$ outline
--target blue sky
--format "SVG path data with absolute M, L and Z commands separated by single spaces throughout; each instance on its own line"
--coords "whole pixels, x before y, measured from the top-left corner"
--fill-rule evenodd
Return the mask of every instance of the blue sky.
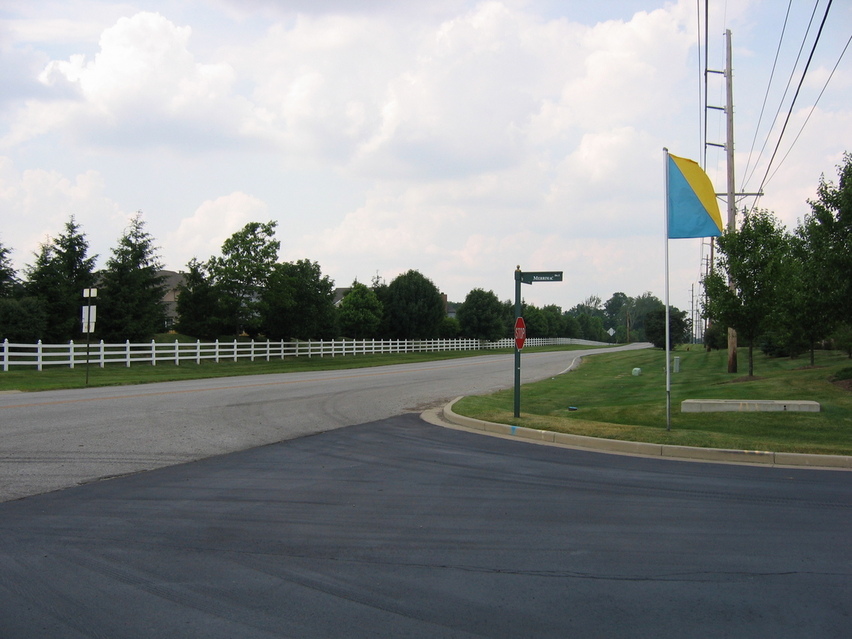
M 569 308 L 590 296 L 663 294 L 663 146 L 682 156 L 702 160 L 696 2 L 508 0 L 363 1 L 171 0 L 166 2 L 46 1 L 9 1 L 0 6 L 0 207 L 0 239 L 19 268 L 33 261 L 33 252 L 74 213 L 102 265 L 133 214 L 140 209 L 168 269 L 181 270 L 192 257 L 205 260 L 218 251 L 224 239 L 250 221 L 278 220 L 282 260 L 315 259 L 339 287 L 418 268 L 455 302 L 477 287 L 511 298 L 515 265 L 527 270 L 563 270 L 564 283 L 523 287 L 527 301 Z M 743 0 L 710 3 L 710 69 L 724 69 L 724 29 L 733 33 L 737 185 L 755 191 L 761 180 L 804 63 L 792 68 L 815 2 L 794 1 L 767 106 L 757 127 L 788 3 Z M 852 33 L 852 6 L 834 3 L 759 206 L 774 211 L 790 229 L 807 213 L 821 174 L 833 179 L 844 151 L 852 150 L 852 53 L 844 57 L 797 141 L 790 147 Z M 671 303 L 688 310 L 706 254 L 699 239 L 671 242 Z M 710 149 L 706 168 L 718 191 L 725 191 L 724 151 Z M 708 141 L 724 142 L 723 115 L 708 115 Z M 709 103 L 724 104 L 722 79 L 712 76 Z M 826 3 L 821 1 L 804 49 L 807 56 Z M 785 84 L 792 75 L 794 84 L 782 102 Z

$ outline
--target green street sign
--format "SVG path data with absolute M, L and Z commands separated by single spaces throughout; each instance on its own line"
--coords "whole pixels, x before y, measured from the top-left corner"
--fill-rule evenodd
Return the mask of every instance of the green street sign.
M 521 297 L 521 283 L 530 284 L 537 282 L 563 282 L 563 271 L 531 272 L 522 272 L 519 264 L 514 273 L 515 289 L 515 315 L 516 319 L 515 330 L 514 382 L 514 414 L 516 418 L 520 417 L 520 391 L 521 369 L 521 350 L 524 345 L 526 337 L 525 323 L 521 315 L 522 302 Z
M 521 282 L 527 284 L 531 284 L 535 282 L 559 282 L 563 281 L 563 271 L 548 271 L 546 272 L 521 272 Z

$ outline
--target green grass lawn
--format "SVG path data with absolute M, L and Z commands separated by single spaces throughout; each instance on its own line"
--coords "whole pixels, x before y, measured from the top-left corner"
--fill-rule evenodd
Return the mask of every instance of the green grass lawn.
M 852 363 L 846 355 L 834 352 L 817 352 L 816 367 L 809 367 L 807 359 L 775 359 L 756 354 L 755 379 L 726 373 L 727 354 L 723 352 L 706 353 L 699 347 L 694 350 L 680 350 L 673 354 L 681 358 L 681 373 L 672 373 L 672 430 L 666 431 L 665 354 L 657 349 L 597 355 L 586 359 L 577 370 L 548 380 L 523 386 L 521 393 L 521 418 L 513 418 L 513 390 L 502 391 L 493 395 L 464 398 L 453 408 L 459 414 L 494 422 L 582 435 L 636 441 L 706 447 L 828 454 L 852 454 L 852 393 L 831 380 L 847 376 Z M 810 400 L 821 402 L 821 413 L 774 412 L 680 413 L 680 402 L 686 399 L 743 399 Z M 642 368 L 641 376 L 632 376 L 632 368 Z

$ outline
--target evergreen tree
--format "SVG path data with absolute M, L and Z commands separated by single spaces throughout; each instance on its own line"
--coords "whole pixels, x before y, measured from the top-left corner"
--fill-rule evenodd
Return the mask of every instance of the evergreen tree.
M 134 342 L 151 339 L 154 334 L 162 331 L 165 323 L 164 292 L 164 277 L 159 274 L 162 269 L 153 237 L 144 230 L 144 223 L 140 212 L 133 217 L 129 227 L 118 241 L 102 275 L 98 298 L 98 306 L 96 332 L 107 342 L 117 342 L 127 340 Z
M 10 256 L 11 250 L 0 244 L 0 298 L 8 298 L 13 296 L 17 291 L 19 284 L 17 277 L 17 272 L 12 264 Z
M 176 308 L 178 317 L 176 328 L 181 333 L 204 340 L 213 340 L 226 333 L 230 328 L 230 324 L 225 321 L 217 293 L 211 277 L 206 271 L 205 266 L 194 258 L 187 265 L 188 269 L 183 282 L 179 287 Z
M 93 287 L 96 279 L 93 273 L 96 256 L 88 257 L 88 243 L 73 215 L 65 225 L 65 231 L 53 240 L 42 245 L 34 264 L 26 268 L 27 282 L 25 286 L 26 295 L 36 298 L 44 312 L 45 328 L 40 337 L 44 342 L 51 343 L 67 342 L 82 335 L 81 314 L 83 289 Z
M 13 343 L 31 344 L 37 342 L 44 333 L 47 325 L 46 316 L 41 300 L 33 297 L 25 297 L 21 299 L 7 297 L 0 299 L 0 341 L 7 339 Z

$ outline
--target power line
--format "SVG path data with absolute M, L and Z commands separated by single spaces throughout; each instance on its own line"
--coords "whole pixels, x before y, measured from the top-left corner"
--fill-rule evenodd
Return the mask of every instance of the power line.
M 775 114 L 773 118 L 773 122 L 777 120 L 788 92 L 803 52 L 808 35 L 810 32 L 817 9 L 820 1 L 816 0 L 814 7 L 804 34 L 792 69 L 783 93 L 780 100 Z M 744 175 L 743 184 L 743 189 L 752 176 L 763 153 L 770 138 L 771 130 L 765 138 L 751 174 Z
M 787 10 L 785 16 L 784 21 L 776 50 L 772 68 L 760 112 L 754 135 L 743 175 L 748 176 L 748 171 L 757 138 L 764 113 L 775 72 L 780 52 L 784 37 L 792 3 L 792 0 L 789 0 Z M 748 181 L 746 176 L 744 181 Z
M 816 99 L 800 129 L 783 158 L 781 160 L 773 173 L 766 181 L 766 185 L 773 179 L 780 167 L 789 155 L 802 133 L 834 74 L 850 44 L 852 41 L 852 36 L 850 36 L 822 89 Z
M 779 148 L 794 108 L 797 99 L 807 73 L 822 32 L 824 26 L 833 0 L 829 0 L 828 4 L 813 45 L 792 101 L 786 118 L 771 158 L 763 178 L 757 191 L 762 192 L 764 186 L 776 155 Z

